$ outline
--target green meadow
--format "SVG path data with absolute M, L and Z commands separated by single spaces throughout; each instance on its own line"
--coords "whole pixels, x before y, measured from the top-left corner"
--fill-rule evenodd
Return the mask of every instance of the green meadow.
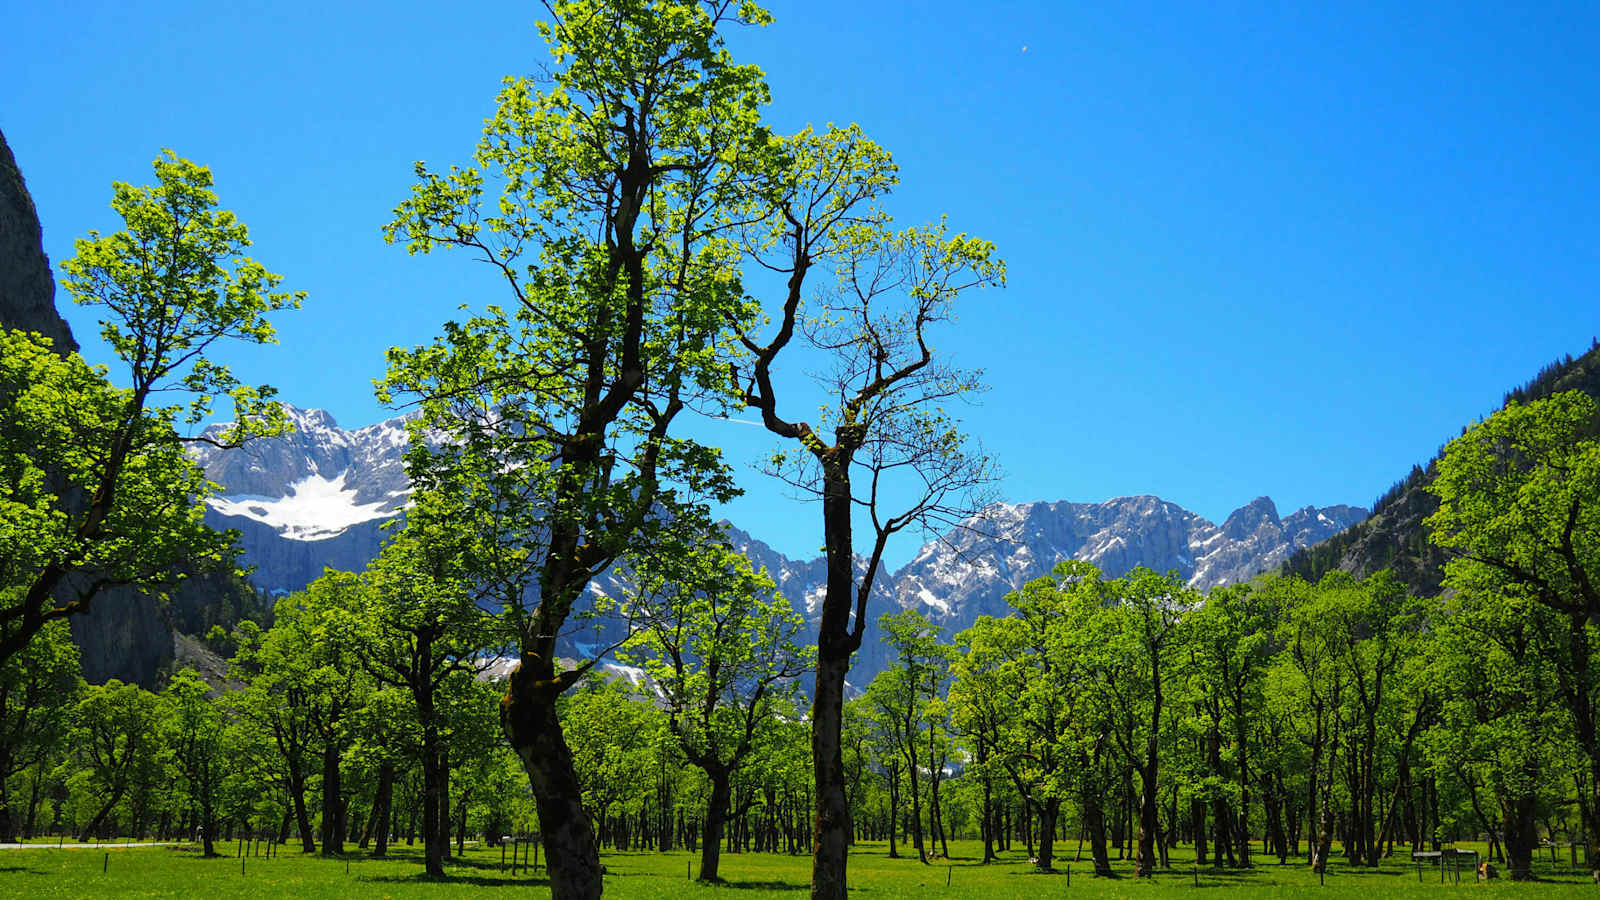
M 39 898 L 110 898 L 183 897 L 314 900 L 322 898 L 548 897 L 542 872 L 508 872 L 498 848 L 472 848 L 448 866 L 446 879 L 433 881 L 423 878 L 419 848 L 398 848 L 391 859 L 375 860 L 361 856 L 333 859 L 288 852 L 274 858 L 247 854 L 242 860 L 234 843 L 221 858 L 203 859 L 195 847 L 7 850 L 0 857 L 0 896 Z M 856 849 L 850 867 L 852 893 L 862 898 L 979 898 L 1211 896 L 1248 897 L 1436 897 L 1464 892 L 1502 896 L 1600 896 L 1589 876 L 1545 855 L 1538 861 L 1536 883 L 1516 885 L 1502 878 L 1480 885 L 1464 866 L 1458 881 L 1449 869 L 1442 884 L 1438 868 L 1412 866 L 1408 856 L 1390 860 L 1376 870 L 1333 864 L 1323 884 L 1302 865 L 1266 863 L 1250 870 L 1195 869 L 1191 858 L 1178 849 L 1172 868 L 1145 882 L 1132 877 L 1131 861 L 1117 861 L 1118 879 L 1092 878 L 1088 863 L 1074 861 L 1070 851 L 1056 874 L 1034 874 L 1021 852 L 1006 853 L 1000 863 L 978 864 L 976 842 L 952 846 L 957 858 L 925 866 L 912 859 L 889 859 L 886 845 L 866 843 Z M 711 887 L 688 879 L 698 856 L 684 852 L 604 853 L 608 898 L 721 898 L 725 899 L 804 898 L 808 893 L 809 859 L 801 856 L 727 853 L 722 860 L 727 883 Z

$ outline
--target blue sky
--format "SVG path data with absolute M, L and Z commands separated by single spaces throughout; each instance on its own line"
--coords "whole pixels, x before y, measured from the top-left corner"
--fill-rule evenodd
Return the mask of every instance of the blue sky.
M 1556 355 L 1582 352 L 1600 330 L 1600 159 L 1600 14 L 1592 4 L 1164 4 L 784 2 L 773 2 L 776 25 L 730 36 L 737 58 L 763 66 L 772 86 L 774 128 L 854 121 L 897 156 L 903 182 L 890 207 L 906 224 L 948 214 L 953 227 L 995 240 L 1010 266 L 1009 289 L 976 296 L 940 348 L 985 371 L 992 390 L 964 418 L 1006 469 L 1006 499 L 1096 500 L 1152 492 L 1215 520 L 1262 493 L 1286 511 L 1307 504 L 1366 503 Z M 290 403 L 327 408 L 348 428 L 386 417 L 369 392 L 387 346 L 426 341 L 460 304 L 503 300 L 464 257 L 409 258 L 378 232 L 409 186 L 412 160 L 465 161 L 503 74 L 532 72 L 543 59 L 532 3 L 286 3 L 25 3 L 10 11 L 0 59 L 0 122 L 39 207 L 49 256 L 59 262 L 85 229 L 116 227 L 108 205 L 112 179 L 147 182 L 156 152 L 165 146 L 214 169 L 223 203 L 252 228 L 256 257 L 310 296 L 303 310 L 279 317 L 280 347 L 228 355 L 246 379 L 273 383 Z M 792 555 L 809 555 L 819 545 L 818 522 L 746 469 L 750 494 L 727 514 Z M 767 443 L 753 428 L 706 426 L 739 463 Z M 92 316 L 65 310 L 81 340 L 93 335 Z

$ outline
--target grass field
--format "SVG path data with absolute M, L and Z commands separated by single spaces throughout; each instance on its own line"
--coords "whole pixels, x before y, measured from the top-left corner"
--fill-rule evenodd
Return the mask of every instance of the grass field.
M 537 897 L 547 895 L 542 877 L 500 871 L 500 849 L 471 849 L 450 867 L 448 880 L 434 883 L 421 878 L 420 848 L 400 848 L 393 859 L 377 861 L 360 856 L 330 860 L 288 852 L 277 858 L 236 857 L 237 844 L 218 847 L 229 856 L 206 860 L 192 847 L 125 848 L 109 850 L 25 849 L 0 851 L 0 896 L 33 898 L 136 897 L 183 897 L 316 900 L 323 898 Z M 1333 865 L 1323 886 L 1304 866 L 1267 862 L 1252 870 L 1200 870 L 1197 888 L 1191 856 L 1175 855 L 1173 869 L 1160 871 L 1152 882 L 1133 879 L 1129 862 L 1117 862 L 1120 879 L 1096 879 L 1068 852 L 1057 875 L 1032 874 L 1021 852 L 1013 852 L 1001 863 L 982 866 L 970 857 L 982 850 L 974 844 L 951 845 L 957 859 L 925 867 L 913 860 L 888 858 L 885 845 L 866 844 L 852 854 L 851 891 L 863 898 L 978 898 L 1214 896 L 1438 898 L 1446 893 L 1470 892 L 1522 897 L 1573 896 L 1600 897 L 1600 889 L 1584 874 L 1544 858 L 1536 872 L 1542 880 L 1536 884 L 1474 883 L 1471 872 L 1462 870 L 1460 883 L 1440 884 L 1439 870 L 1425 867 L 1420 877 L 1407 856 L 1373 870 Z M 697 885 L 685 877 L 697 858 L 693 853 L 606 853 L 608 898 L 801 899 L 807 894 L 808 858 L 761 854 L 724 854 L 722 870 L 729 883 L 718 887 Z

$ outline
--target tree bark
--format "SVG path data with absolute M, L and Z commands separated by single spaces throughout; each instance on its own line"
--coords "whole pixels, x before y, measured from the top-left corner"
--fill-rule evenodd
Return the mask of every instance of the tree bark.
M 730 774 L 726 770 L 706 771 L 712 783 L 712 789 L 702 830 L 702 841 L 699 880 L 707 882 L 720 882 L 719 869 L 721 844 L 731 795 Z
M 306 787 L 304 777 L 295 772 L 291 777 L 291 792 L 297 828 L 302 842 L 302 851 L 308 854 L 315 853 L 317 849 L 313 834 L 308 806 L 305 799 Z
M 1532 881 L 1531 863 L 1537 842 L 1534 814 L 1535 810 L 1535 799 L 1530 796 L 1519 796 L 1504 802 L 1504 849 L 1506 865 L 1511 879 L 1517 881 Z
M 387 855 L 390 833 L 390 825 L 395 767 L 392 761 L 385 761 L 380 766 L 378 783 L 375 795 L 371 830 L 374 843 L 372 857 L 381 859 Z
M 438 741 L 439 747 L 437 757 L 437 776 L 439 788 L 439 798 L 434 826 L 441 862 L 450 857 L 451 817 L 451 800 L 449 751 L 445 741 L 441 737 Z
M 110 796 L 91 819 L 81 830 L 78 837 L 80 843 L 86 842 L 92 839 L 111 811 L 121 801 L 125 788 L 122 784 L 114 788 Z
M 984 854 L 982 862 L 986 864 L 997 859 L 994 850 L 994 809 L 991 780 L 986 770 L 982 778 L 983 794 L 982 820 L 981 825 L 984 848 Z M 987 762 L 987 755 L 980 744 L 980 763 Z
M 1151 877 L 1156 860 L 1154 843 L 1158 824 L 1157 773 L 1153 759 L 1140 767 L 1141 791 L 1138 803 L 1139 815 L 1136 860 L 1136 870 L 1139 877 Z M 1154 741 L 1152 737 L 1152 757 Z
M 508 740 L 522 762 L 535 795 L 550 884 L 552 900 L 594 900 L 603 894 L 603 881 L 595 835 L 582 804 L 581 789 L 556 711 L 555 701 L 559 691 L 549 662 L 526 652 L 510 678 L 507 696 L 501 700 L 500 719 Z
M 1084 826 L 1089 835 L 1095 875 L 1105 877 L 1116 877 L 1110 864 L 1103 805 L 1103 796 L 1099 790 L 1092 789 L 1085 792 L 1083 797 L 1084 817 Z
M 443 860 L 445 855 L 440 826 L 441 818 L 448 814 L 444 806 L 444 792 L 437 727 L 431 724 L 424 724 L 422 748 L 423 788 L 423 808 L 422 812 L 425 872 L 427 876 L 434 878 L 444 878 Z
M 8 785 L 11 766 L 11 749 L 5 742 L 0 741 L 0 842 L 17 843 L 17 829 L 12 809 L 12 800 Z M 5 697 L 4 692 L 0 692 L 0 709 L 4 709 Z
M 1036 869 L 1041 872 L 1053 872 L 1053 852 L 1054 840 L 1061 802 L 1058 798 L 1047 798 L 1040 806 L 1038 851 Z
M 812 745 L 814 777 L 817 791 L 814 833 L 812 900 L 846 900 L 850 816 L 845 788 L 841 740 L 844 680 L 849 668 L 851 650 L 819 638 L 819 653 L 812 716 Z
M 912 751 L 910 755 L 913 761 L 906 767 L 912 802 L 912 814 L 911 819 L 913 843 L 918 855 L 919 861 L 924 865 L 928 864 L 928 860 L 922 824 L 921 801 L 919 780 L 915 758 L 914 737 L 912 737 Z

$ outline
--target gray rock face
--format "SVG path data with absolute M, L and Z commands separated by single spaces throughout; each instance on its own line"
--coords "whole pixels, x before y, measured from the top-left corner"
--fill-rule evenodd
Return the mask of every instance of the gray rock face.
M 42 232 L 35 207 L 11 149 L 0 132 L 0 328 L 38 332 L 52 339 L 58 352 L 66 354 L 78 348 L 68 326 L 54 307 L 55 282 L 42 243 Z M 80 647 L 85 677 L 98 683 L 112 677 L 150 683 L 158 669 L 171 659 L 172 636 L 168 622 L 155 599 L 122 587 L 102 591 L 92 601 L 93 612 L 68 620 L 75 641 Z
M 408 443 L 406 428 L 407 415 L 355 430 L 345 430 L 324 410 L 302 410 L 285 404 L 284 409 L 295 431 L 279 438 L 253 441 L 235 450 L 221 450 L 199 443 L 195 456 L 211 480 L 225 487 L 224 497 L 212 505 L 220 512 L 279 526 L 291 540 L 317 540 L 342 530 L 343 525 L 390 518 L 401 509 L 410 490 L 402 459 Z M 226 426 L 214 424 L 205 431 L 206 436 L 218 437 Z
M 68 326 L 54 307 L 55 283 L 42 244 L 42 233 L 35 207 L 11 150 L 0 132 L 0 327 L 40 332 L 51 339 L 62 353 L 78 349 Z

